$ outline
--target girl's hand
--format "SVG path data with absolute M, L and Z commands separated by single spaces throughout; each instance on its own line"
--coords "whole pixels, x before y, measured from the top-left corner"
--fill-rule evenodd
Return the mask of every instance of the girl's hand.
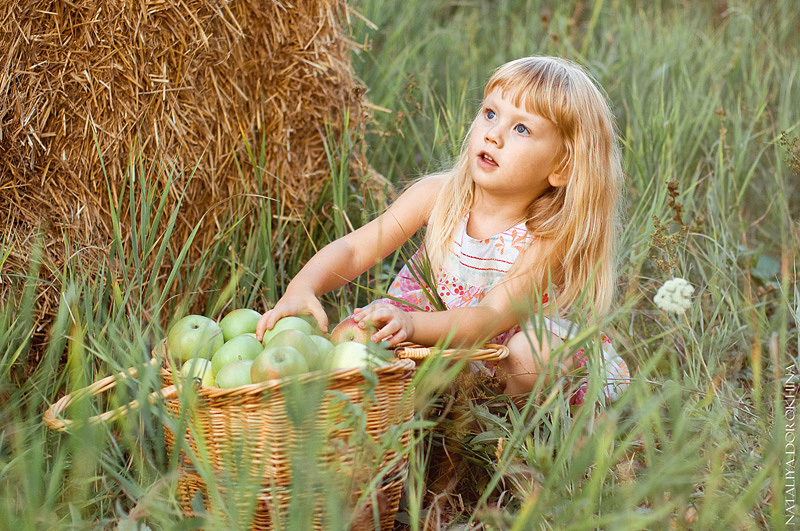
M 410 339 L 414 333 L 414 325 L 410 314 L 389 303 L 373 303 L 366 307 L 355 309 L 353 316 L 360 327 L 365 328 L 369 325 L 378 329 L 371 337 L 371 341 L 377 343 L 386 339 L 393 346 Z
M 261 341 L 265 332 L 272 329 L 277 321 L 282 318 L 288 316 L 294 316 L 302 314 L 310 314 L 315 318 L 320 328 L 323 332 L 327 332 L 328 322 L 327 316 L 318 298 L 310 291 L 287 290 L 283 297 L 277 302 L 274 308 L 264 313 L 261 317 L 257 325 L 256 338 Z

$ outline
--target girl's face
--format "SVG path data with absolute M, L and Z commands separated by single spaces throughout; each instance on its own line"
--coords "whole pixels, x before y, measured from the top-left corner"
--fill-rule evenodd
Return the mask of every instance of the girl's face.
M 566 183 L 566 176 L 558 173 L 557 163 L 563 150 L 563 145 L 557 128 L 551 121 L 517 106 L 499 90 L 495 89 L 488 94 L 484 101 L 482 109 L 473 127 L 469 142 L 470 171 L 477 191 L 505 200 L 524 201 L 528 205 L 551 186 L 560 186 Z

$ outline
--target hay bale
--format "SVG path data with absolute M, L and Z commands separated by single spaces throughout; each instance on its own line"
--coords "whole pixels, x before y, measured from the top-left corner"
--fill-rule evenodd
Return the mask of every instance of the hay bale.
M 197 170 L 182 205 L 176 240 L 181 242 L 203 215 L 209 224 L 224 215 L 231 196 L 256 189 L 253 182 L 242 184 L 233 157 L 247 161 L 242 139 L 254 140 L 266 132 L 267 173 L 281 178 L 289 203 L 300 204 L 312 198 L 328 170 L 321 133 L 328 122 L 340 130 L 343 110 L 348 109 L 353 123 L 361 120 L 359 94 L 347 58 L 354 45 L 345 34 L 349 13 L 345 0 L 297 0 L 292 2 L 243 0 L 98 0 L 73 3 L 50 0 L 30 0 L 26 2 L 5 2 L 0 11 L 0 186 L 0 212 L 5 212 L 3 233 L 13 248 L 0 274 L 24 271 L 34 232 L 44 222 L 46 267 L 58 269 L 65 259 L 61 235 L 66 232 L 75 249 L 107 251 L 111 235 L 108 186 L 102 168 L 104 163 L 114 200 L 127 192 L 121 185 L 131 152 L 140 151 L 146 160 L 185 171 L 169 201 L 174 202 L 196 164 Z M 45 316 L 55 307 L 57 292 L 39 300 Z

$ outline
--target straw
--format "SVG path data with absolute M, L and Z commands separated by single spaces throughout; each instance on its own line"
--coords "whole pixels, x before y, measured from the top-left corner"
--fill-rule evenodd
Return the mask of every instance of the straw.
M 231 208 L 231 197 L 261 189 L 275 189 L 274 182 L 256 186 L 255 174 L 273 181 L 279 177 L 287 207 L 301 206 L 318 196 L 328 169 L 322 134 L 329 123 L 334 133 L 340 133 L 345 110 L 353 126 L 362 120 L 360 97 L 348 58 L 355 45 L 348 37 L 349 8 L 343 0 L 300 0 L 293 2 L 242 0 L 226 3 L 207 0 L 151 1 L 133 0 L 69 3 L 34 0 L 4 3 L 0 11 L 0 175 L 0 210 L 12 251 L 0 270 L 0 280 L 27 271 L 34 235 L 42 226 L 44 246 L 42 274 L 59 270 L 65 263 L 64 233 L 89 266 L 107 254 L 113 231 L 109 202 L 131 193 L 123 181 L 131 154 L 141 155 L 162 190 L 172 168 L 180 173 L 165 212 L 173 209 L 195 166 L 172 239 L 178 247 L 202 218 L 204 222 L 192 249 L 196 256 L 217 233 Z M 243 142 L 261 138 L 265 134 L 266 164 L 263 172 L 245 171 L 246 183 L 240 178 L 234 161 L 248 162 Z M 58 302 L 59 285 L 43 282 L 37 308 L 43 330 L 52 319 Z M 130 241 L 131 232 L 122 219 L 123 241 Z M 10 282 L 0 282 L 0 290 L 7 290 Z

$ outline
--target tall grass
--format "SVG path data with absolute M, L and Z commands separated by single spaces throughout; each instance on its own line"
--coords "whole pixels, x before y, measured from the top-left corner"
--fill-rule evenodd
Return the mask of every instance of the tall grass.
M 800 519 L 795 503 L 794 458 L 787 443 L 796 436 L 790 377 L 798 371 L 799 325 L 797 274 L 800 154 L 792 140 L 800 136 L 799 16 L 792 1 L 691 3 L 666 0 L 649 4 L 622 0 L 447 2 L 362 0 L 352 6 L 379 28 L 354 25 L 354 39 L 370 45 L 353 57 L 353 65 L 376 110 L 366 130 L 366 159 L 399 188 L 418 175 L 447 166 L 454 159 L 492 67 L 527 54 L 560 54 L 583 63 L 606 89 L 617 116 L 627 176 L 617 306 L 605 322 L 562 347 L 566 351 L 592 347 L 591 338 L 603 330 L 632 368 L 635 381 L 618 402 L 597 407 L 569 408 L 563 379 L 541 385 L 540 392 L 519 403 L 491 394 L 491 383 L 430 359 L 415 375 L 418 414 L 409 448 L 410 469 L 397 526 L 410 529 L 636 529 L 647 528 L 792 529 Z M 224 486 L 211 496 L 217 513 L 186 520 L 174 495 L 178 454 L 165 452 L 164 423 L 185 422 L 189 411 L 175 420 L 145 397 L 161 383 L 146 361 L 166 322 L 200 303 L 213 318 L 236 306 L 269 308 L 310 253 L 379 212 L 382 202 L 351 177 L 349 160 L 362 155 L 356 131 L 338 138 L 326 135 L 331 177 L 319 202 L 301 213 L 289 212 L 263 176 L 265 146 L 260 138 L 244 138 L 249 158 L 239 161 L 240 177 L 259 186 L 253 193 L 231 199 L 229 220 L 212 244 L 187 264 L 192 239 L 177 243 L 159 221 L 179 213 L 163 211 L 167 190 L 155 188 L 154 171 L 191 172 L 192 168 L 159 169 L 139 159 L 132 145 L 126 193 L 113 203 L 109 260 L 90 271 L 83 267 L 75 249 L 61 272 L 62 302 L 34 371 L 26 375 L 36 324 L 33 309 L 41 265 L 35 252 L 26 276 L 12 279 L 14 291 L 0 306 L 0 519 L 18 529 L 172 528 L 246 528 L 256 486 L 241 486 L 245 509 L 237 510 Z M 41 422 L 43 410 L 61 396 L 127 367 L 138 367 L 140 376 L 100 397 L 80 401 L 67 413 L 78 420 L 136 399 L 145 406 L 117 421 L 77 428 L 67 435 L 50 432 Z M 383 289 L 402 260 L 395 255 L 377 266 L 355 284 L 324 299 L 333 320 Z M 651 302 L 656 289 L 673 275 L 689 279 L 696 289 L 693 306 L 683 315 L 666 314 Z M 344 525 L 340 499 L 330 490 L 331 526 Z M 304 529 L 305 506 L 298 506 L 287 528 Z M 12 251 L 5 238 L 0 241 L 0 262 Z M 198 293 L 209 277 L 215 281 L 210 295 Z M 588 398 L 603 398 L 595 380 Z M 122 226 L 133 227 L 133 238 L 124 241 Z M 160 273 L 143 278 L 144 263 Z M 173 256 L 170 241 L 183 251 Z

